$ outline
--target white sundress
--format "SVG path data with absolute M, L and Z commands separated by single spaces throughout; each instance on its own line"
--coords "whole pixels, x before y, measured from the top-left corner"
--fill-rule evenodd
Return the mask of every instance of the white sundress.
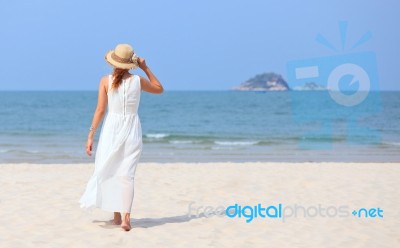
M 130 213 L 134 195 L 134 176 L 142 151 L 142 133 L 138 110 L 141 92 L 140 79 L 138 75 L 133 75 L 128 78 L 123 80 L 120 86 L 116 89 L 111 90 L 112 80 L 112 76 L 109 74 L 108 91 L 108 110 L 104 119 L 101 131 L 95 156 L 95 165 L 94 172 L 87 185 L 84 193 L 79 201 L 81 208 L 91 210 L 95 208 L 99 208 L 106 211 L 115 212 Z

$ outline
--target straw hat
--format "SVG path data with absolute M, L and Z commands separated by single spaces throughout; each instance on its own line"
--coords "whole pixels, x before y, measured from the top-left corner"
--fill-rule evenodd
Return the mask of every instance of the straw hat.
M 108 63 L 117 68 L 126 69 L 136 69 L 138 66 L 138 61 L 137 63 L 138 58 L 136 54 L 134 52 L 132 47 L 128 44 L 118 44 L 115 48 L 115 49 L 110 51 L 106 53 L 105 58 Z

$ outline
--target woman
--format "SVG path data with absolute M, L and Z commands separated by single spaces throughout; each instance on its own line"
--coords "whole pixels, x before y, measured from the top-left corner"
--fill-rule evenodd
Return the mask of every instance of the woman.
M 130 215 L 134 192 L 134 176 L 142 151 L 142 134 L 140 121 L 137 113 L 140 100 L 140 95 L 142 90 L 150 93 L 159 94 L 163 92 L 163 87 L 147 65 L 144 59 L 136 56 L 131 46 L 127 44 L 118 44 L 114 51 L 109 51 L 105 57 L 106 61 L 114 67 L 112 75 L 104 76 L 100 82 L 97 106 L 89 132 L 86 147 L 86 153 L 91 156 L 95 132 L 104 115 L 107 104 L 108 108 L 102 127 L 96 152 L 94 172 L 87 185 L 85 191 L 80 200 L 81 208 L 91 209 L 96 207 L 106 211 L 114 212 L 114 224 L 119 225 L 126 231 L 131 230 Z M 130 74 L 129 69 L 141 68 L 149 79 L 136 75 Z

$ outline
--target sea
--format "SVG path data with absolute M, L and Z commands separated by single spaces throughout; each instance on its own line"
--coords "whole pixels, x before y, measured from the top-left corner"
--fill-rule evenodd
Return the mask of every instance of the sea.
M 143 134 L 143 152 L 140 161 L 165 163 L 182 162 L 198 163 L 203 162 L 400 162 L 400 92 L 369 92 L 367 97 L 360 103 L 354 106 L 346 106 L 332 98 L 328 91 L 245 92 L 244 91 L 167 91 L 160 95 L 156 95 L 142 92 L 139 113 Z M 2 91 L 0 99 L 0 163 L 94 163 L 95 156 L 90 157 L 85 154 L 85 145 L 88 132 L 97 103 L 97 91 Z M 101 124 L 95 136 L 94 153 L 98 142 Z

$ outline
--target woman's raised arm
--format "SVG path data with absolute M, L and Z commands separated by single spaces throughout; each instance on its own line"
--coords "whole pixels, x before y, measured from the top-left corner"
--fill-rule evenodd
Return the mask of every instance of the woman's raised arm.
M 140 76 L 141 89 L 147 92 L 155 94 L 160 94 L 164 91 L 163 87 L 157 78 L 146 64 L 145 59 L 141 58 L 138 59 L 138 64 L 140 68 L 144 71 L 149 79 L 148 81 L 146 78 Z

